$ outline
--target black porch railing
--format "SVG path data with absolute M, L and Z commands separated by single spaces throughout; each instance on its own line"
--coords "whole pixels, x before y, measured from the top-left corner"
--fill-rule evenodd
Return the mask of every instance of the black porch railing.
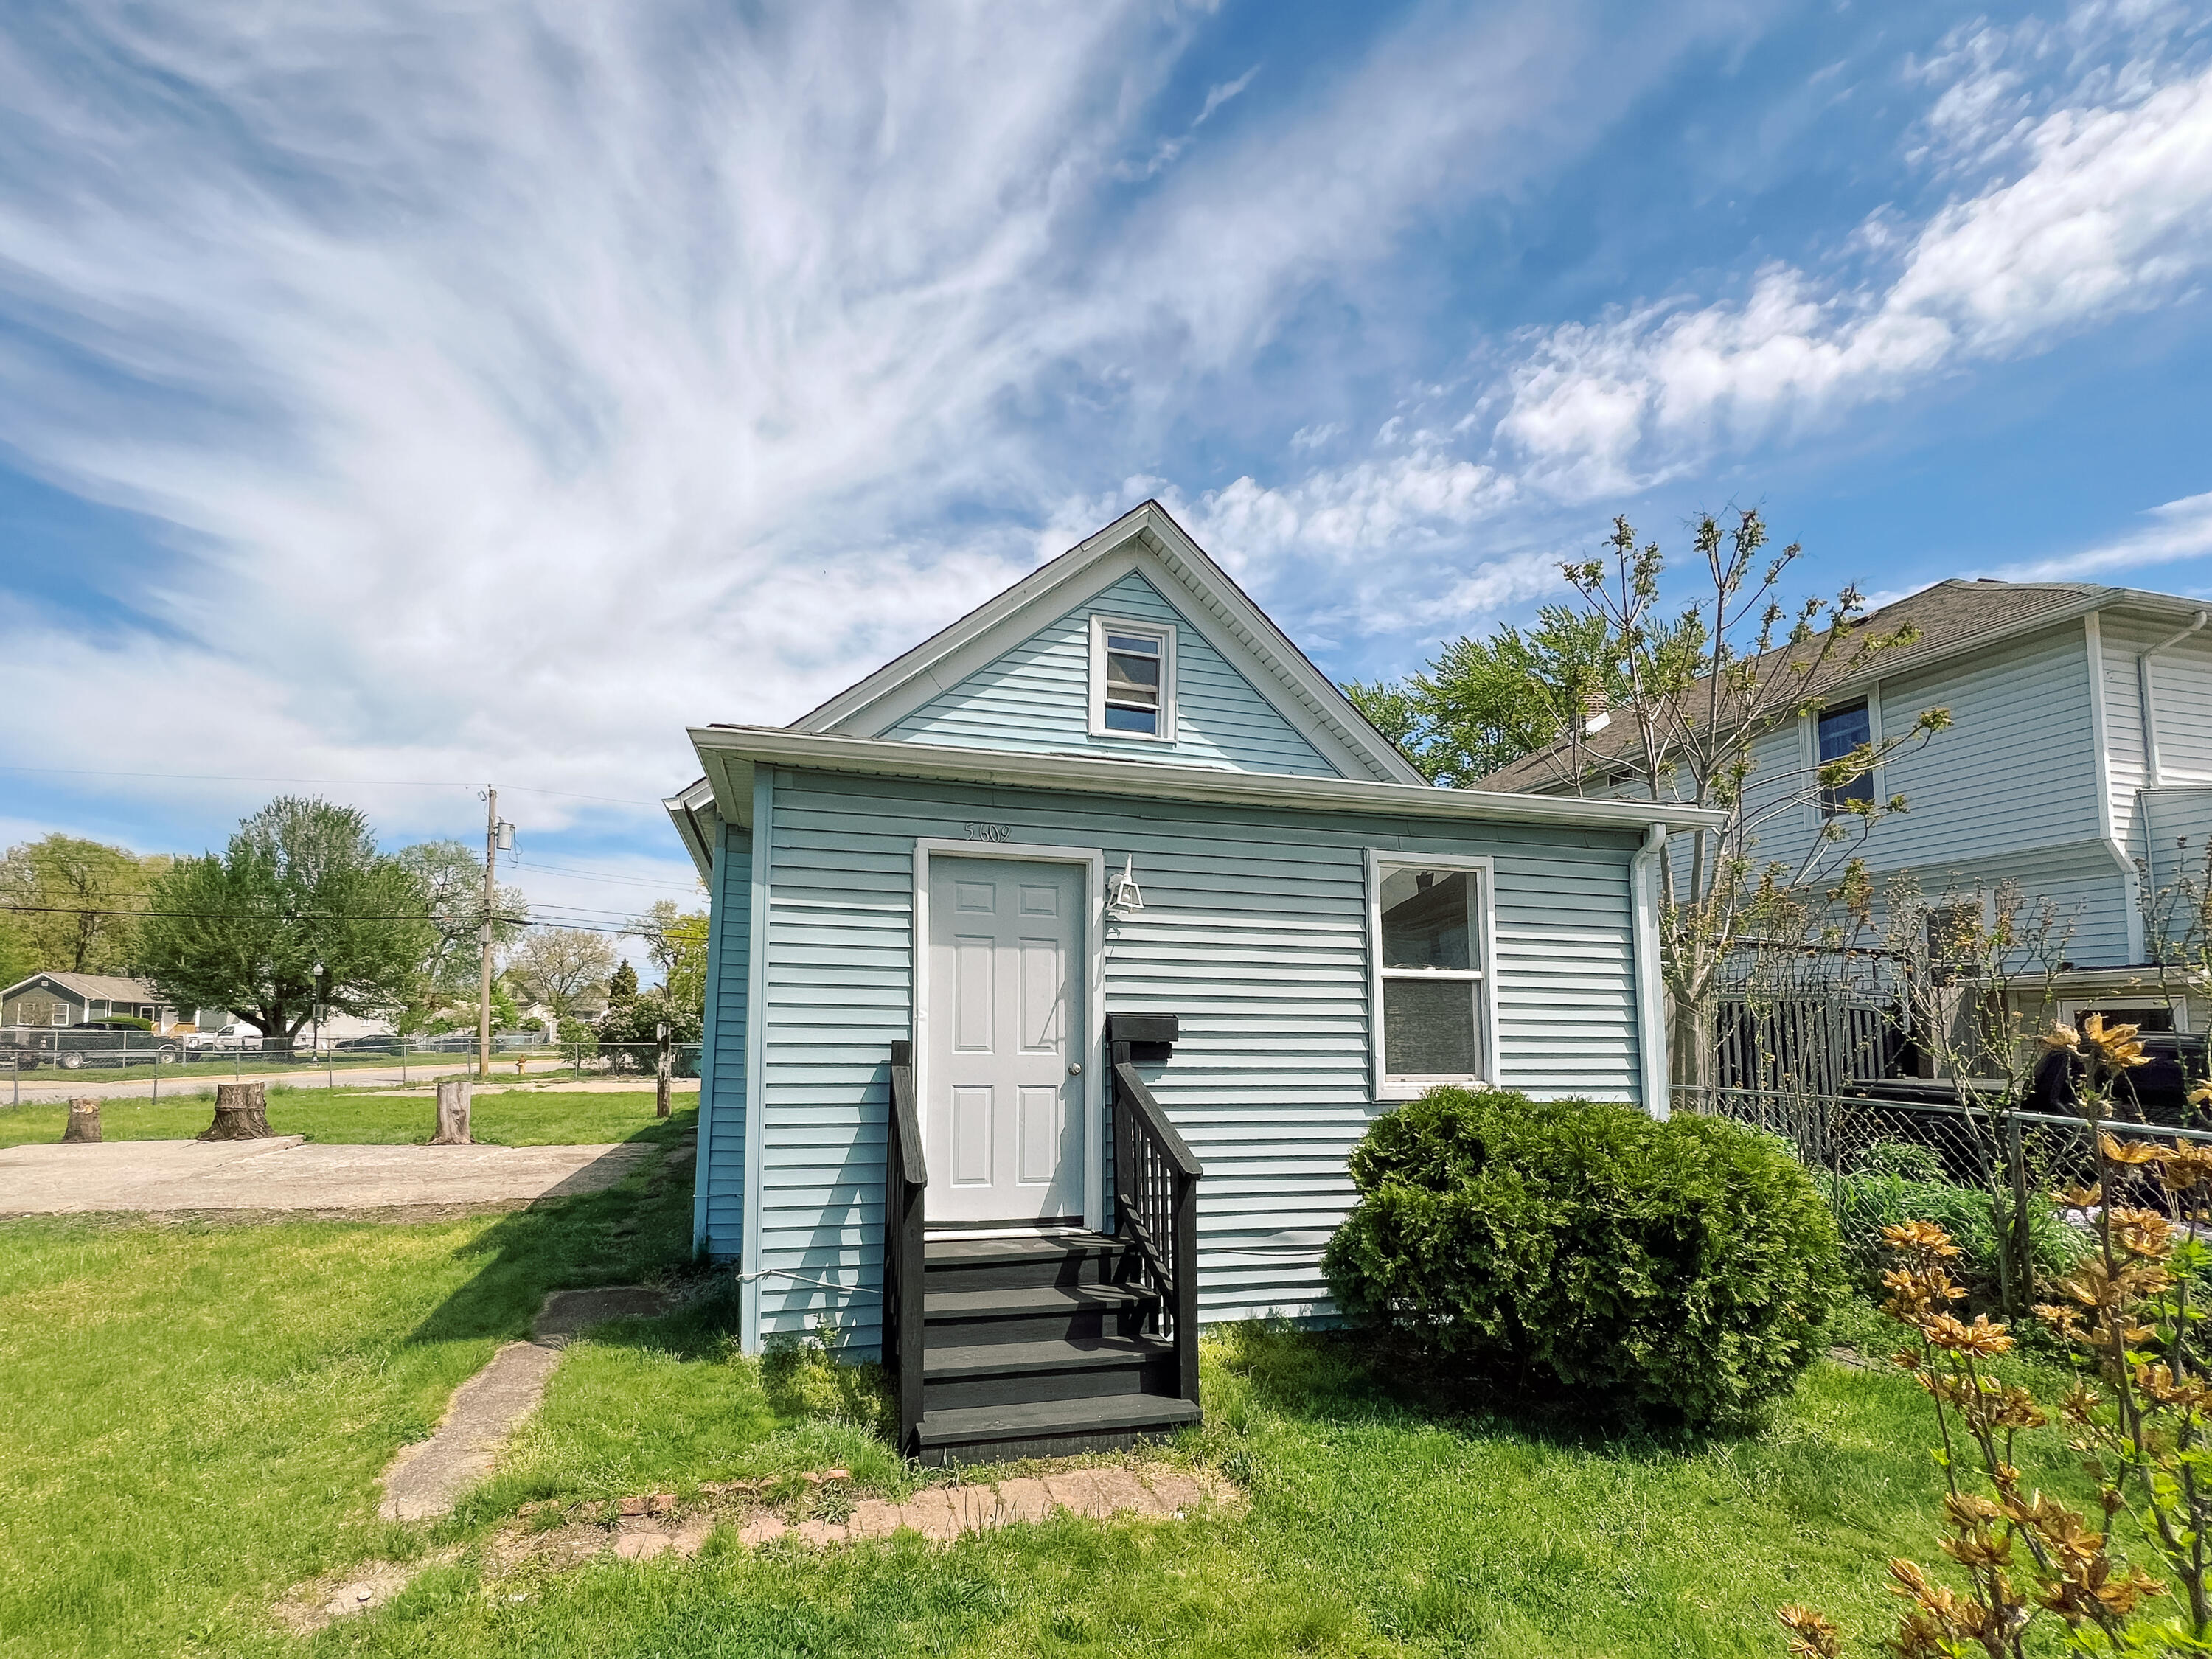
M 1172 1340 L 1175 1346 L 1179 1397 L 1194 1401 L 1200 1399 L 1196 1253 L 1196 1187 L 1203 1169 L 1131 1065 L 1118 1057 L 1113 1067 L 1116 1234 L 1128 1247 L 1124 1270 L 1132 1284 L 1158 1297 L 1152 1334 Z
M 912 1042 L 892 1042 L 884 1218 L 885 1255 L 881 1318 L 884 1362 L 893 1376 L 897 1397 L 897 1444 L 902 1455 L 915 1455 L 924 1407 L 924 1202 L 927 1177 L 916 1104 Z

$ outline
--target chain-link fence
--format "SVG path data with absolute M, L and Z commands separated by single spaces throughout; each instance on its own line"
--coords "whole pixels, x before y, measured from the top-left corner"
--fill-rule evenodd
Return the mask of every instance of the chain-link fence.
M 2099 1181 L 2096 1135 L 2102 1131 L 2124 1142 L 2145 1138 L 2212 1142 L 2212 1130 L 2121 1119 L 2092 1122 L 2078 1115 L 2012 1109 L 1996 1091 L 1949 1085 L 1875 1086 L 1863 1095 L 1734 1089 L 1677 1090 L 1675 1109 L 1712 1113 L 1759 1127 L 1786 1139 L 1820 1186 L 1834 1209 L 1848 1261 L 1869 1285 L 1883 1265 L 1881 1228 L 1909 1219 L 1935 1221 L 1950 1231 L 1963 1250 L 1961 1277 L 1980 1300 L 2017 1309 L 2049 1278 L 2063 1273 L 2085 1247 L 2087 1236 L 2052 1200 L 2053 1192 Z M 2130 1176 L 2142 1189 L 2113 1195 L 2117 1200 L 2164 1207 L 2153 1165 Z
M 636 1079 L 649 1083 L 657 1076 L 662 1046 L 652 1043 L 619 1044 L 590 1042 L 569 1044 L 560 1054 L 571 1080 L 601 1079 Z M 701 1043 L 668 1043 L 669 1073 L 672 1079 L 691 1081 L 699 1079 Z
M 218 1082 L 257 1080 L 299 1086 L 409 1086 L 435 1079 L 476 1073 L 479 1044 L 473 1031 L 428 1036 L 389 1035 L 285 1047 L 234 1037 L 195 1040 L 194 1036 L 29 1027 L 0 1029 L 0 1105 L 43 1103 L 82 1093 L 161 1097 L 164 1092 L 204 1093 Z M 562 1082 L 623 1079 L 639 1087 L 654 1087 L 662 1056 L 660 1044 L 604 1044 L 589 1040 L 556 1045 L 544 1033 L 495 1032 L 488 1081 Z M 699 1076 L 699 1043 L 667 1044 L 670 1078 L 687 1087 Z

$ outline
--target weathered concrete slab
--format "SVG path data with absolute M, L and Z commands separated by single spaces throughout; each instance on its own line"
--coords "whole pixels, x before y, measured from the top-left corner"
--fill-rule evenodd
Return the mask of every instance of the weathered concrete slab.
M 460 1495 L 489 1473 L 506 1439 L 540 1403 L 568 1339 L 591 1326 L 613 1320 L 653 1316 L 666 1310 L 665 1293 L 640 1285 L 556 1291 L 548 1295 L 532 1327 L 532 1340 L 507 1343 L 486 1366 L 457 1389 L 444 1418 L 429 1439 L 402 1449 L 382 1477 L 386 1493 L 379 1512 L 386 1520 L 416 1521 L 448 1514 Z M 676 1503 L 672 1493 L 634 1500 L 639 1516 L 672 1513 Z
M 114 1212 L 383 1210 L 419 1206 L 509 1204 L 603 1190 L 617 1183 L 653 1148 L 635 1144 L 525 1147 L 308 1145 L 295 1135 L 247 1142 L 115 1141 L 89 1146 L 43 1145 L 0 1149 L 0 1215 Z
M 416 1520 L 449 1514 L 458 1497 L 489 1473 L 510 1431 L 538 1407 L 560 1355 L 557 1349 L 519 1340 L 500 1348 L 491 1363 L 457 1389 L 446 1417 L 430 1439 L 403 1451 L 383 1478 L 386 1493 L 379 1512 L 386 1520 Z
M 589 1326 L 614 1321 L 656 1317 L 666 1310 L 670 1301 L 665 1291 L 642 1285 L 617 1285 L 550 1292 L 532 1328 L 532 1340 L 556 1346 Z

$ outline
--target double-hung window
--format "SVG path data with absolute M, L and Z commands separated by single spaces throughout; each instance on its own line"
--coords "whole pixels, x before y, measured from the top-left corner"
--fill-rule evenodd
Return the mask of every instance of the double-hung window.
M 1864 702 L 1820 714 L 1818 723 L 1818 757 L 1823 766 L 1847 757 L 1871 743 L 1871 724 L 1869 705 Z M 1833 817 L 1852 810 L 1854 803 L 1873 804 L 1875 799 L 1874 777 L 1868 771 L 1841 785 L 1822 788 L 1823 816 Z
M 1385 1097 L 1407 1097 L 1438 1083 L 1485 1083 L 1490 1077 L 1491 1024 L 1487 955 L 1490 870 L 1486 860 L 1437 858 L 1399 860 L 1377 855 L 1370 870 L 1371 935 L 1379 1022 L 1376 1091 Z
M 1091 660 L 1091 730 L 1093 735 L 1143 738 L 1171 743 L 1175 732 L 1175 635 L 1173 627 L 1095 617 L 1092 620 Z

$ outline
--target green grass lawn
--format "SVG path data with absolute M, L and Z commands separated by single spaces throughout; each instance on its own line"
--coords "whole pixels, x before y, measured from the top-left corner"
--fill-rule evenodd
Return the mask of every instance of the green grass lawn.
M 653 1091 L 564 1093 L 520 1089 L 489 1092 L 481 1085 L 471 1097 L 471 1132 L 477 1141 L 502 1145 L 611 1144 L 643 1133 L 670 1133 L 669 1125 L 656 1123 Z M 416 1144 L 428 1141 L 434 1129 L 434 1099 L 366 1091 L 271 1086 L 266 1094 L 270 1126 L 280 1134 L 302 1134 L 310 1140 L 343 1144 Z M 212 1094 L 152 1100 L 107 1099 L 100 1105 L 104 1140 L 189 1139 L 207 1127 L 213 1118 Z M 66 1104 L 0 1106 L 0 1146 L 59 1141 L 67 1121 Z M 696 1122 L 696 1091 L 672 1095 L 672 1133 L 681 1133 Z
M 781 1546 L 753 1556 L 719 1540 L 694 1562 L 601 1563 L 525 1583 L 486 1583 L 472 1547 L 526 1501 L 625 1495 L 787 1469 L 848 1465 L 865 1485 L 897 1492 L 916 1478 L 859 1423 L 871 1404 L 852 1373 L 764 1369 L 732 1350 L 728 1295 L 711 1290 L 666 1320 L 604 1328 L 568 1350 L 546 1401 L 494 1475 L 435 1528 L 380 1523 L 374 1479 L 397 1449 L 428 1431 L 457 1384 L 526 1327 L 548 1288 L 687 1274 L 689 1176 L 653 1159 L 614 1190 L 508 1214 L 433 1224 L 166 1225 L 74 1217 L 0 1224 L 0 1656 L 389 1654 L 393 1655 L 1091 1654 L 1778 1655 L 1778 1603 L 1808 1601 L 1870 1638 L 1889 1626 L 1886 1558 L 1931 1553 L 1936 1481 L 1924 1401 L 1899 1376 L 1824 1363 L 1757 1432 L 1705 1438 L 1601 1433 L 1569 1420 L 1408 1398 L 1377 1380 L 1348 1342 L 1245 1327 L 1211 1336 L 1204 1359 L 1207 1425 L 1178 1449 L 1216 1464 L 1249 1494 L 1243 1507 L 1170 1524 L 1055 1522 L 931 1548 L 908 1538 L 815 1553 Z M 299 1639 L 270 1620 L 270 1603 L 301 1580 L 451 1546 L 459 1559 L 425 1571 L 392 1607 Z M 298 1109 L 424 1111 L 425 1103 L 301 1097 Z M 2048 1438 L 2030 1472 L 2045 1487 L 2077 1484 Z M 532 1097 L 528 1106 L 597 1110 L 623 1097 Z

